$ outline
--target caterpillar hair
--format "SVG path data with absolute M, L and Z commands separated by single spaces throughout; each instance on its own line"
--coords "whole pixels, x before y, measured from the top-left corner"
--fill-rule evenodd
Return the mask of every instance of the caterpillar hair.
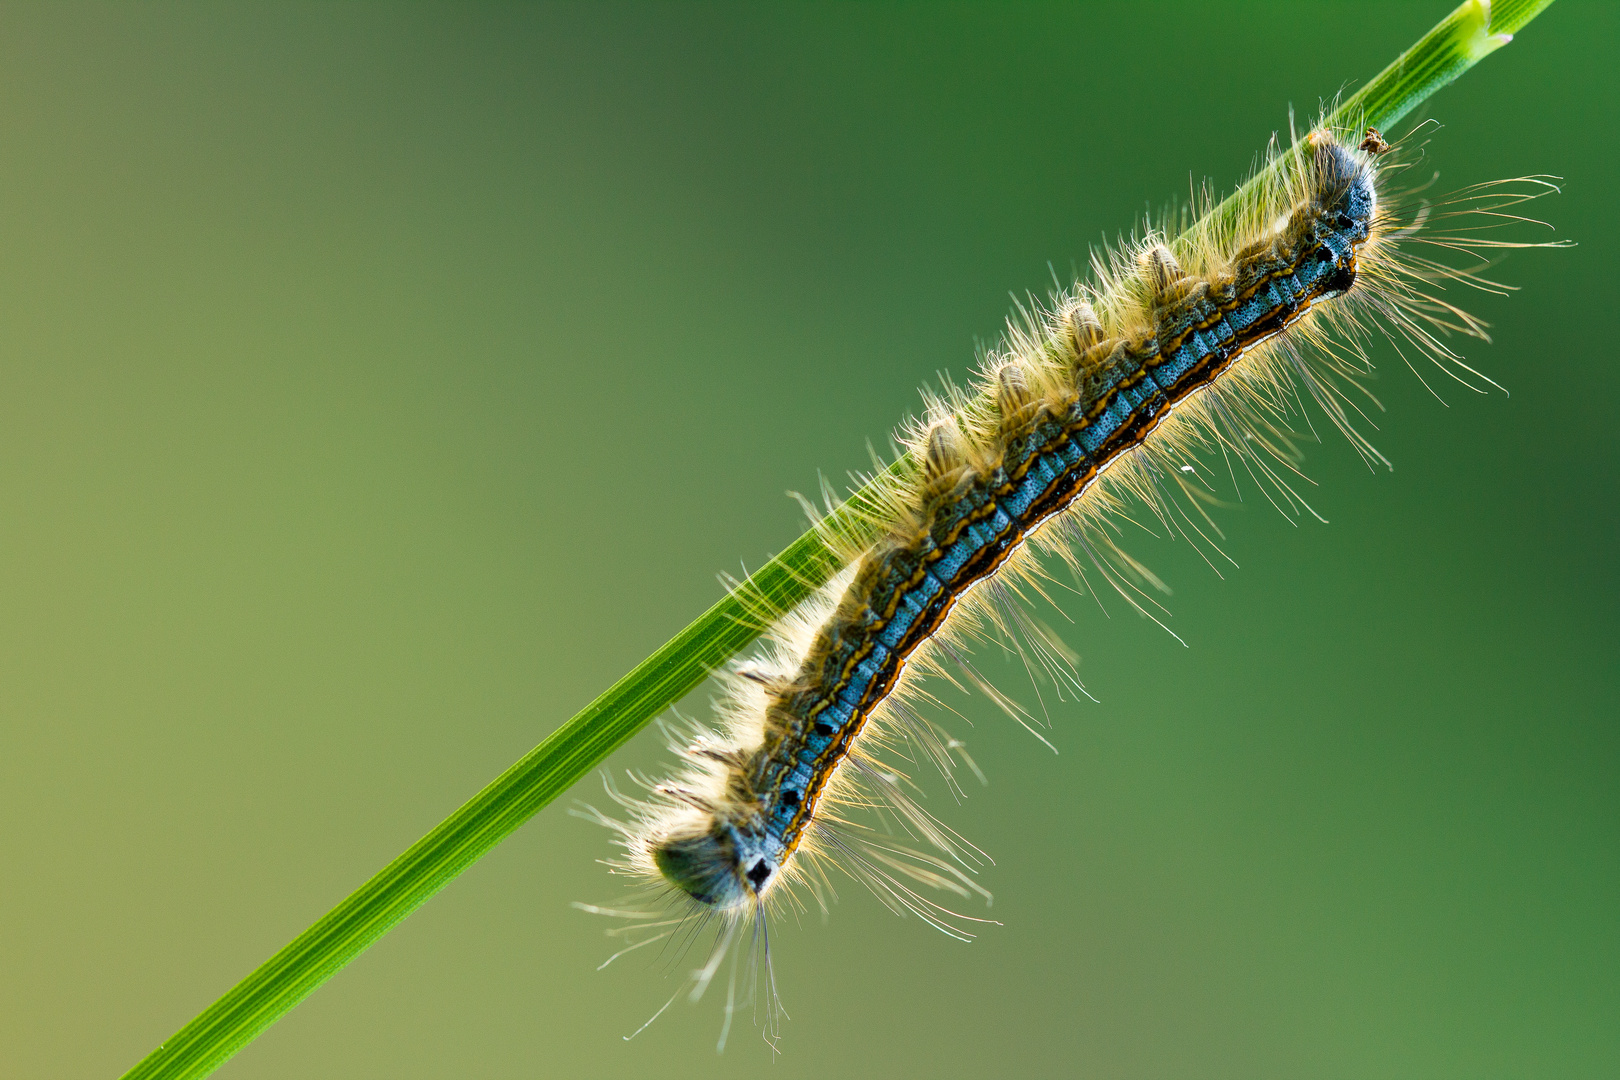
M 856 551 L 838 530 L 824 532 L 850 566 L 809 601 L 770 623 L 761 654 L 727 671 L 718 727 L 680 738 L 685 771 L 634 796 L 609 788 L 629 820 L 595 815 L 617 830 L 624 850 L 614 868 L 650 885 L 651 904 L 628 914 L 627 950 L 717 923 L 715 945 L 691 982 L 696 998 L 744 940 L 752 942 L 767 1004 L 766 1037 L 774 1038 L 780 1013 L 769 968 L 767 911 L 780 904 L 829 903 L 833 868 L 862 881 L 885 905 L 964 938 L 982 921 L 949 908 L 950 899 L 990 898 L 977 879 L 986 856 L 919 806 L 894 758 L 929 759 L 947 776 L 971 758 L 925 714 L 929 673 L 976 686 L 1033 731 L 1035 718 L 980 677 L 964 646 L 975 639 L 1004 639 L 1067 692 L 1083 692 L 1067 649 L 1021 602 L 1045 584 L 1042 555 L 1112 589 L 1150 615 L 1157 579 L 1120 547 L 1118 525 L 1128 507 L 1144 507 L 1165 526 L 1218 557 L 1212 492 L 1195 460 L 1219 460 L 1235 485 L 1257 488 L 1288 516 L 1313 512 L 1289 482 L 1298 469 L 1297 434 L 1311 404 L 1372 464 L 1383 460 L 1356 427 L 1371 399 L 1359 380 L 1370 370 L 1367 342 L 1380 332 L 1415 372 L 1422 362 L 1476 389 L 1487 381 L 1446 343 L 1453 334 L 1486 339 L 1486 325 L 1443 297 L 1447 284 L 1503 289 L 1481 274 L 1500 249 L 1536 245 L 1498 238 L 1495 228 L 1528 221 L 1511 208 L 1555 188 L 1545 176 L 1483 184 L 1431 202 L 1403 179 L 1424 152 L 1411 136 L 1393 148 L 1379 131 L 1318 127 L 1284 147 L 1275 139 L 1259 172 L 1259 193 L 1235 210 L 1209 196 L 1124 243 L 1093 253 L 1089 276 L 1040 304 L 1022 305 L 968 387 L 945 386 L 901 432 L 902 460 L 860 502 L 880 538 Z

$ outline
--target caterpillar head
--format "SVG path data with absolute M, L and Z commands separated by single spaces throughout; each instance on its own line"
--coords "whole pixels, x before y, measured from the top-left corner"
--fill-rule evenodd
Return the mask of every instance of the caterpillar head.
M 658 838 L 650 844 L 651 860 L 665 879 L 700 903 L 721 910 L 730 910 L 760 900 L 775 883 L 780 868 L 777 856 L 767 851 L 762 837 L 753 836 L 729 822 L 711 816 L 706 827 Z

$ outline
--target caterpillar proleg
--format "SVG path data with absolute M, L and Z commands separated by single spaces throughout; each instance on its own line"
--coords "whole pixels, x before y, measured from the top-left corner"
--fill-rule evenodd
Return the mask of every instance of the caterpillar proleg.
M 1298 462 L 1293 440 L 1310 407 L 1344 433 L 1369 463 L 1383 460 L 1355 425 L 1371 398 L 1356 380 L 1370 369 L 1364 344 L 1378 330 L 1416 371 L 1419 358 L 1471 386 L 1486 380 L 1444 342 L 1452 333 L 1485 339 L 1485 326 L 1440 294 L 1447 283 L 1499 289 L 1479 273 L 1495 249 L 1525 246 L 1480 230 L 1523 221 L 1510 208 L 1553 189 L 1549 177 L 1480 185 L 1432 202 L 1401 190 L 1399 180 L 1420 155 L 1411 135 L 1393 147 L 1378 130 L 1321 127 L 1269 153 L 1262 195 L 1232 214 L 1205 195 L 1202 206 L 1093 258 L 1089 277 L 1018 313 L 969 388 L 944 387 L 902 434 L 902 463 L 861 509 L 880 525 L 880 540 L 848 555 L 849 568 L 817 595 L 769 626 L 765 651 L 727 673 L 720 731 L 698 734 L 679 747 L 688 767 L 676 780 L 646 783 L 646 799 L 611 791 L 632 820 L 601 819 L 619 831 L 625 854 L 616 866 L 676 903 L 663 918 L 644 911 L 626 930 L 631 949 L 715 919 L 717 942 L 691 983 L 696 997 L 751 937 L 763 969 L 767 1038 L 780 1016 L 766 950 L 768 910 L 804 891 L 825 908 L 832 868 L 857 878 L 894 911 L 915 915 L 950 935 L 970 938 L 979 919 L 951 909 L 947 899 L 990 898 L 977 876 L 986 856 L 919 807 L 883 751 L 902 741 L 949 775 L 962 750 L 924 714 L 926 674 L 969 680 L 1022 721 L 1028 715 L 979 677 L 962 646 L 974 637 L 1003 637 L 1067 689 L 1082 691 L 1064 645 L 1029 616 L 1020 599 L 1043 588 L 1042 554 L 1059 560 L 1084 581 L 1099 580 L 1150 614 L 1152 575 L 1117 545 L 1115 523 L 1134 504 L 1207 551 L 1217 551 L 1207 471 L 1264 493 L 1287 515 L 1312 512 L 1288 481 Z M 862 823 L 857 812 L 874 809 L 893 818 L 889 834 Z

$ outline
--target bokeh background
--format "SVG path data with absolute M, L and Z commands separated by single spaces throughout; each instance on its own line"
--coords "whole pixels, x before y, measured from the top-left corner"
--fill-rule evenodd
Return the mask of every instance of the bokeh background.
M 803 527 L 785 492 L 861 467 L 938 370 L 962 374 L 1020 296 L 1203 176 L 1229 187 L 1293 106 L 1359 85 L 1448 10 L 1440 3 L 1112 5 L 14 6 L 0 15 L 0 1077 L 117 1076 L 718 597 L 716 572 L 757 565 Z M 1479 396 L 1441 381 L 1442 405 L 1382 346 L 1378 443 L 1397 468 L 1371 473 L 1336 435 L 1310 451 L 1313 503 L 1332 524 L 1288 523 L 1256 497 L 1220 516 L 1237 569 L 1218 577 L 1183 543 L 1140 537 L 1131 549 L 1172 584 L 1175 639 L 1122 608 L 1071 597 L 1060 623 L 1099 702 L 1053 707 L 1055 755 L 977 701 L 956 724 L 992 781 L 959 807 L 933 782 L 931 805 L 998 860 L 985 877 L 1003 925 L 962 946 L 848 888 L 831 918 L 777 924 L 777 978 L 792 1018 L 776 1062 L 745 1019 L 716 1058 L 722 996 L 672 1010 L 628 1045 L 691 961 L 634 956 L 596 973 L 613 946 L 570 901 L 612 899 L 606 834 L 554 804 L 225 1067 L 223 1077 L 727 1076 L 1614 1076 L 1620 1069 L 1620 709 L 1616 590 L 1620 357 L 1613 342 L 1618 15 L 1612 4 L 1565 0 L 1431 104 L 1441 187 L 1537 171 L 1566 176 L 1566 192 L 1535 207 L 1579 248 L 1516 254 L 1498 271 L 1522 292 L 1465 298 L 1497 336 L 1467 354 L 1512 392 Z M 613 769 L 662 767 L 660 738 L 649 732 L 613 758 Z M 1023 675 L 989 658 L 1008 691 L 1028 694 Z

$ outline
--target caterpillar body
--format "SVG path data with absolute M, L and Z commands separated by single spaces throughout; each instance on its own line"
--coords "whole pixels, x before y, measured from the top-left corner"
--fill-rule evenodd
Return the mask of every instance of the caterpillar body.
M 723 762 L 727 799 L 714 800 L 698 830 L 659 837 L 650 848 L 662 876 L 700 902 L 730 909 L 765 895 L 800 845 L 825 791 L 875 710 L 886 700 L 913 652 L 937 632 L 960 598 L 995 571 L 1047 519 L 1069 508 L 1115 460 L 1139 446 L 1187 398 L 1210 384 L 1243 355 L 1354 285 L 1358 253 L 1370 235 L 1376 200 L 1370 166 L 1329 138 L 1322 138 L 1312 154 L 1312 191 L 1275 235 L 1239 251 L 1231 268 L 1200 279 L 1185 275 L 1167 248 L 1154 246 L 1145 257 L 1153 293 L 1149 324 L 1128 337 L 1108 338 L 1088 301 L 1077 299 L 1062 315 L 1068 333 L 1060 346 L 1075 375 L 1074 386 L 1035 398 L 1019 365 L 997 370 L 998 431 L 976 469 L 947 424 L 928 431 L 920 512 L 906 533 L 891 536 L 866 556 L 831 619 L 820 629 L 797 673 L 770 684 L 762 744 Z
M 1114 544 L 1109 524 L 1128 497 L 1138 499 L 1183 536 L 1208 538 L 1196 522 L 1207 496 L 1188 460 L 1203 450 L 1237 463 L 1287 511 L 1304 507 L 1284 478 L 1294 458 L 1286 416 L 1299 412 L 1301 387 L 1366 456 L 1379 460 L 1352 425 L 1365 330 L 1376 325 L 1398 348 L 1409 344 L 1464 381 L 1477 376 L 1436 334 L 1455 332 L 1484 338 L 1484 325 L 1430 291 L 1447 280 L 1496 289 L 1470 267 L 1455 268 L 1418 251 L 1452 250 L 1483 259 L 1482 249 L 1531 245 L 1432 230 L 1446 216 L 1484 211 L 1494 224 L 1516 219 L 1502 209 L 1552 188 L 1542 177 L 1469 189 L 1438 205 L 1397 198 L 1386 178 L 1401 168 L 1401 155 L 1370 128 L 1359 141 L 1320 127 L 1285 151 L 1272 147 L 1263 194 L 1236 214 L 1211 206 L 1173 241 L 1160 232 L 1093 258 L 1093 275 L 1014 323 L 970 390 L 947 390 L 905 434 L 907 465 L 865 507 L 882 524 L 881 540 L 847 556 L 852 568 L 768 629 L 768 653 L 733 670 L 726 697 L 727 730 L 678 747 L 691 765 L 680 779 L 647 785 L 651 800 L 609 793 L 634 813 L 630 823 L 596 815 L 620 831 L 626 857 L 617 865 L 685 904 L 685 909 L 624 928 L 632 949 L 665 938 L 694 914 L 720 916 L 720 932 L 707 964 L 694 974 L 693 997 L 702 993 L 745 925 L 764 944 L 766 906 L 801 882 L 825 907 L 830 865 L 861 879 L 893 910 L 913 913 L 954 936 L 971 936 L 970 919 L 916 891 L 918 885 L 989 898 L 973 875 L 984 856 L 913 802 L 904 775 L 879 759 L 884 746 L 905 739 L 949 774 L 957 745 L 914 707 L 918 672 L 958 670 L 985 687 L 955 643 L 964 635 L 1010 629 L 1040 664 L 1077 688 L 1062 646 L 1018 607 L 1025 586 L 1041 587 L 1033 547 L 1057 554 L 1083 575 L 1094 568 L 1127 596 L 1147 573 Z M 893 810 L 903 831 L 934 850 L 923 851 L 858 824 L 849 809 Z

